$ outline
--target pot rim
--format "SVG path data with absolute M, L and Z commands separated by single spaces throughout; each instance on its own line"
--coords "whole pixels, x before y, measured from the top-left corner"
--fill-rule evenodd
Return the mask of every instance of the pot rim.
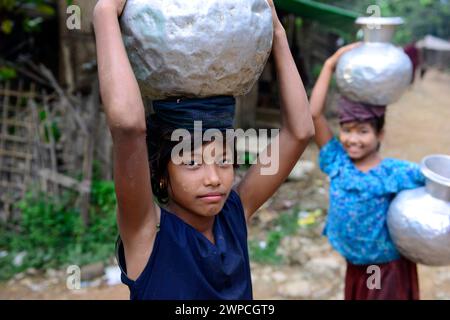
M 444 158 L 448 160 L 450 163 L 450 155 L 438 154 L 434 154 L 436 155 L 431 155 L 427 156 L 421 161 L 421 165 L 420 165 L 422 173 L 426 178 L 438 183 L 447 187 L 450 187 L 450 179 L 443 176 L 430 169 L 427 165 L 427 161 L 432 158 Z
M 374 25 L 395 26 L 404 24 L 404 19 L 400 17 L 360 17 L 356 19 L 355 23 L 359 25 Z

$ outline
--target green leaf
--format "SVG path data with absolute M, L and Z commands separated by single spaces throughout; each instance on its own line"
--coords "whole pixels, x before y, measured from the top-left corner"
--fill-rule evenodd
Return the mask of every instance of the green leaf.
M 15 4 L 15 0 L 0 0 L 0 8 L 5 9 L 7 11 L 11 11 L 13 9 Z
M 37 17 L 33 19 L 26 18 L 23 22 L 23 27 L 26 32 L 30 32 L 39 31 L 40 29 L 40 27 L 41 23 L 45 20 L 41 17 Z
M 1 23 L 1 29 L 4 34 L 10 34 L 12 31 L 14 24 L 15 23 L 11 20 L 7 19 Z
M 4 67 L 0 67 L 0 81 L 3 80 L 7 80 L 11 79 L 16 78 L 17 74 L 15 69 L 9 67 L 3 66 Z
M 37 7 L 38 12 L 44 15 L 49 16 L 54 16 L 55 14 L 55 10 L 52 6 L 45 4 L 39 4 Z
M 433 0 L 420 0 L 420 4 L 423 6 L 428 6 L 432 4 Z

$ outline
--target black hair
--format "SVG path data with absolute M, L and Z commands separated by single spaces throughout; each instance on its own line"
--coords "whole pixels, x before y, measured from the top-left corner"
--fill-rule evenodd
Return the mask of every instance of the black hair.
M 356 121 L 356 122 L 361 123 L 368 123 L 375 131 L 375 132 L 377 135 L 381 133 L 384 128 L 385 124 L 385 116 L 383 115 L 379 117 L 375 117 L 367 120 L 360 121 Z M 340 124 L 341 126 L 346 122 L 341 122 Z
M 168 165 L 171 159 L 172 150 L 180 141 L 171 141 L 172 132 L 176 129 L 161 123 L 155 119 L 154 115 L 150 114 L 146 117 L 147 134 L 146 137 L 149 163 L 151 175 L 151 181 L 152 191 L 159 204 L 167 204 L 169 200 L 168 187 L 169 180 Z M 236 142 L 235 140 L 233 154 L 233 164 L 234 168 L 238 168 L 237 161 Z
M 385 122 L 385 117 L 383 114 L 382 116 L 373 118 L 367 121 L 375 131 L 377 135 L 381 133 L 384 128 Z

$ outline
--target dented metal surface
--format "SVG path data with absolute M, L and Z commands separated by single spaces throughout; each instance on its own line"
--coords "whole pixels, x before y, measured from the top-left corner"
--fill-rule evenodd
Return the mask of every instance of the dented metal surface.
M 390 43 L 392 37 L 396 26 L 402 23 L 402 19 L 396 18 L 365 18 L 363 19 L 358 19 L 357 23 L 362 25 L 364 33 L 365 39 L 362 45 L 344 54 L 339 61 L 336 70 L 336 74 L 337 84 L 340 92 L 349 99 L 374 105 L 388 105 L 397 101 L 405 91 L 411 82 L 412 76 L 412 62 L 402 49 L 397 47 Z
M 187 1 L 175 0 L 128 0 L 120 20 L 124 43 L 143 96 L 153 99 L 161 99 L 169 97 L 186 96 L 204 97 L 219 95 L 241 96 L 250 91 L 262 72 L 271 50 L 273 34 L 273 25 L 271 11 L 266 0 L 216 0 L 212 1 L 192 0 Z

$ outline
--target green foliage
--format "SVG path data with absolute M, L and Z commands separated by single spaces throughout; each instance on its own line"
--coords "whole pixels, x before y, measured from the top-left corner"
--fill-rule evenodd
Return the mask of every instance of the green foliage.
M 73 196 L 67 192 L 59 199 L 48 198 L 45 194 L 40 193 L 36 194 L 29 193 L 18 205 L 22 213 L 21 230 L 22 228 L 21 236 L 12 239 L 12 245 L 25 251 L 32 251 L 36 248 L 52 250 L 57 250 L 62 249 L 69 243 L 80 236 L 81 232 L 81 221 L 79 218 L 79 212 L 73 209 L 73 203 L 72 205 Z
M 4 15 L 0 30 L 7 35 L 11 34 L 15 28 L 21 26 L 25 32 L 35 32 L 40 31 L 40 26 L 46 19 L 54 17 L 56 14 L 56 0 L 51 1 L 41 0 L 0 0 L 0 9 Z
M 108 259 L 113 255 L 115 242 L 118 233 L 116 221 L 116 204 L 113 181 L 95 181 L 92 186 L 90 214 L 90 222 L 89 226 L 84 226 L 76 202 L 76 194 L 69 192 L 58 198 L 48 196 L 41 192 L 30 192 L 17 204 L 21 211 L 21 219 L 13 228 L 0 225 L 0 251 L 7 251 L 9 255 L 0 259 L 0 280 L 7 279 L 16 273 L 31 267 L 39 269 L 50 268 L 56 268 L 72 264 L 81 265 Z M 12 264 L 13 257 L 21 252 L 26 252 L 22 265 L 17 267 Z M 16 228 L 20 232 L 12 232 Z
M 277 254 L 277 250 L 283 238 L 285 237 L 294 235 L 299 230 L 297 210 L 296 208 L 288 212 L 284 212 L 276 219 L 271 231 L 268 232 L 266 238 L 263 240 L 251 239 L 249 242 L 249 253 L 251 260 L 260 263 L 278 265 L 283 263 L 283 257 Z
M 0 66 L 0 81 L 13 79 L 16 78 L 17 74 L 15 69 L 8 67 L 4 66 Z
M 286 212 L 282 212 L 270 227 L 270 230 L 264 239 L 249 239 L 249 253 L 251 260 L 259 263 L 277 265 L 284 263 L 284 257 L 277 253 L 282 240 L 286 237 L 295 237 L 310 236 L 311 232 L 316 228 L 323 219 L 323 213 L 321 209 L 317 209 L 312 211 L 304 211 L 295 206 L 292 210 Z
M 13 25 L 14 27 L 14 22 L 12 20 L 6 19 L 3 21 L 2 22 L 1 27 L 1 31 L 5 34 L 10 34 L 12 31 Z
M 249 254 L 251 260 L 259 263 L 277 265 L 281 264 L 283 261 L 282 257 L 277 254 L 277 249 L 283 237 L 282 231 L 272 231 L 268 233 L 266 241 L 259 241 L 253 240 L 249 241 Z
M 247 150 L 244 154 L 244 163 L 243 167 L 248 169 L 249 168 L 250 168 L 253 163 L 255 163 L 257 157 L 255 155 L 248 151 Z
M 323 66 L 323 64 L 316 63 L 315 65 L 314 63 L 311 73 L 313 78 L 316 79 L 318 78 L 322 70 Z
M 58 126 L 57 121 L 54 121 L 50 124 L 46 123 L 44 126 L 45 141 L 48 142 L 50 141 L 50 137 L 53 136 L 54 142 L 58 142 L 61 137 L 61 132 Z M 39 112 L 39 118 L 41 122 L 45 121 L 47 119 L 47 115 L 44 109 Z
M 405 44 L 420 39 L 426 35 L 429 34 L 446 39 L 450 38 L 450 1 L 446 0 L 318 0 L 318 1 L 338 6 L 339 7 L 356 11 L 361 13 L 361 15 L 372 15 L 367 13 L 367 8 L 371 5 L 378 5 L 381 10 L 381 15 L 386 17 L 399 16 L 403 17 L 407 21 L 405 25 L 398 28 L 395 37 L 395 41 L 399 44 Z

